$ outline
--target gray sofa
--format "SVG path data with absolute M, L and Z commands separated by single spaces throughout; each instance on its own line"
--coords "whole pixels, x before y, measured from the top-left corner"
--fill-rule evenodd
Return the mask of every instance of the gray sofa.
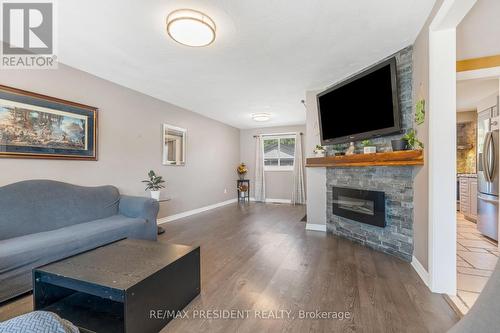
M 125 238 L 156 240 L 157 234 L 157 224 L 158 202 L 150 198 L 122 196 L 114 186 L 88 187 L 77 186 L 65 183 L 47 180 L 29 180 L 0 187 L 0 302 L 29 291 L 32 287 L 31 276 L 31 269 Z

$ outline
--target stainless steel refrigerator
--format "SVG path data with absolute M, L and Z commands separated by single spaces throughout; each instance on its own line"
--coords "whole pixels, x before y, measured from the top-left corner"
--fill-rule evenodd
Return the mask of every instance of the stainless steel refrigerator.
M 484 235 L 496 240 L 498 240 L 499 180 L 499 146 L 499 129 L 500 127 L 498 113 L 498 106 L 483 111 L 478 114 L 478 123 L 477 160 L 478 196 L 478 210 L 477 229 Z

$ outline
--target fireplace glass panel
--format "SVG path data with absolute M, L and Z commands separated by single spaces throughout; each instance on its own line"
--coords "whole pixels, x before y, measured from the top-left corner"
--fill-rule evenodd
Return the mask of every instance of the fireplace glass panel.
M 338 200 L 335 202 L 339 204 L 339 208 L 359 213 L 373 216 L 375 212 L 374 211 L 374 203 L 372 200 L 360 199 L 339 195 Z
M 334 187 L 332 189 L 332 214 L 358 222 L 380 227 L 386 227 L 385 212 L 385 193 L 378 191 L 372 191 L 357 189 Z

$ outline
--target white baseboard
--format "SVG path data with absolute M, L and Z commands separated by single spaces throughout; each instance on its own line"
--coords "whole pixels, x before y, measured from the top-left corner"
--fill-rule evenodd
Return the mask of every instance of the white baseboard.
M 326 232 L 326 224 L 318 224 L 306 223 L 306 225 L 305 229 L 308 230 L 313 231 L 317 231 Z
M 186 217 L 193 215 L 210 210 L 227 205 L 233 203 L 237 202 L 237 199 L 231 199 L 229 200 L 210 205 L 191 210 L 176 214 L 165 217 L 162 218 L 157 220 L 157 224 L 161 224 L 169 222 Z
M 265 202 L 268 203 L 276 203 L 291 204 L 291 200 L 287 199 L 278 199 L 266 198 Z
M 278 203 L 287 204 L 291 204 L 291 200 L 289 199 L 280 199 L 266 198 L 265 201 L 267 203 Z M 255 198 L 251 196 L 250 201 L 255 201 Z
M 414 257 L 413 255 L 411 264 L 414 269 L 427 287 L 429 287 L 429 280 L 430 282 L 429 274 L 428 272 L 418 260 L 415 256 Z

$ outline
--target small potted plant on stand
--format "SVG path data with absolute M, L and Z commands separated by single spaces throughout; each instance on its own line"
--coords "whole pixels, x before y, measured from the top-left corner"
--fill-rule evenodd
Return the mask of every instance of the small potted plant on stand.
M 364 140 L 360 143 L 363 145 L 363 153 L 366 154 L 376 153 L 376 148 L 371 141 L 372 140 Z
M 162 178 L 162 176 L 157 176 L 153 170 L 150 170 L 148 174 L 149 179 L 147 180 L 143 180 L 142 182 L 147 184 L 145 191 L 150 190 L 151 198 L 152 198 L 159 201 L 160 197 L 161 189 L 166 187 L 163 185 L 165 182 Z
M 245 178 L 245 176 L 248 171 L 247 167 L 246 167 L 245 163 L 240 163 L 238 167 L 237 168 L 237 172 L 239 176 L 240 180 L 244 180 Z
M 246 197 L 246 193 L 248 190 L 248 186 L 245 184 L 240 184 L 238 187 L 239 192 L 240 196 L 240 198 L 244 198 Z
M 325 147 L 320 145 L 316 145 L 315 149 L 314 150 L 315 157 L 325 157 Z

